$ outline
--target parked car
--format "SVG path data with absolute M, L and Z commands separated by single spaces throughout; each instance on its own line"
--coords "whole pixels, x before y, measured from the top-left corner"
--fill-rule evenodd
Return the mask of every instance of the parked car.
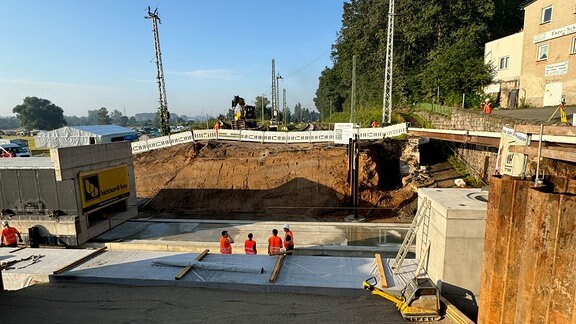
M 31 154 L 29 150 L 16 144 L 10 143 L 6 144 L 0 144 L 0 158 L 9 157 L 31 157 Z

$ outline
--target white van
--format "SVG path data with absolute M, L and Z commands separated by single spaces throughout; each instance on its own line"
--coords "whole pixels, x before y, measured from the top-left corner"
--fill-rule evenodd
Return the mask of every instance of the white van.
M 0 144 L 0 158 L 7 157 L 31 157 L 31 155 L 30 151 L 16 144 L 10 143 L 6 144 Z

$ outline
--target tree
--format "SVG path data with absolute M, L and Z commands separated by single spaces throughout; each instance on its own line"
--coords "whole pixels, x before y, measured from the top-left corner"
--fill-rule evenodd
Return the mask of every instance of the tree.
M 108 112 L 107 108 L 103 107 L 102 107 L 97 111 L 98 119 L 98 124 L 100 125 L 104 125 L 111 124 L 111 119 Z
M 22 105 L 19 105 L 13 108 L 13 113 L 16 113 L 22 127 L 28 130 L 38 129 L 47 130 L 52 130 L 66 125 L 66 121 L 63 114 L 63 109 L 55 105 L 48 100 L 35 97 L 26 97 L 24 100 Z
M 523 11 L 517 0 L 427 0 L 404 0 L 395 2 L 394 64 L 393 101 L 396 105 L 423 100 L 432 100 L 439 88 L 442 100 L 449 104 L 461 103 L 462 93 L 475 94 L 491 79 L 490 71 L 484 63 L 483 50 L 486 42 L 517 32 L 522 28 Z M 353 56 L 356 56 L 356 110 L 380 106 L 382 102 L 388 14 L 388 1 L 374 0 L 351 0 L 344 4 L 341 29 L 331 54 L 333 66 L 325 68 L 319 79 L 319 84 L 314 101 L 317 109 L 324 117 L 333 112 L 343 112 L 350 107 Z

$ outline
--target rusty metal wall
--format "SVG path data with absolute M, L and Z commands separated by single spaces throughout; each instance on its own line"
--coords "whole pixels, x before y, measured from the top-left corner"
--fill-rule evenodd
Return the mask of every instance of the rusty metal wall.
M 482 272 L 478 323 L 576 323 L 575 307 L 576 293 L 576 180 L 561 178 L 553 178 L 543 187 L 533 188 L 533 182 L 506 177 L 492 177 L 490 188 Z

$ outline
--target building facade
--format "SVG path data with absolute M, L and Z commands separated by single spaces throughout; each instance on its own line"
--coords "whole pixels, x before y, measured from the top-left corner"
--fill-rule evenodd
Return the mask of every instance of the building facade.
M 519 90 L 523 51 L 524 33 L 521 32 L 496 40 L 486 43 L 485 47 L 484 60 L 485 64 L 491 65 L 494 72 L 494 80 L 492 84 L 485 88 L 485 92 L 490 95 L 498 97 L 498 105 L 504 108 L 517 108 L 519 97 Z
M 529 3 L 525 6 L 523 54 L 520 84 L 520 97 L 525 99 L 526 104 L 537 107 L 548 106 L 558 106 L 564 97 L 567 104 L 576 104 L 576 0 L 537 0 Z

